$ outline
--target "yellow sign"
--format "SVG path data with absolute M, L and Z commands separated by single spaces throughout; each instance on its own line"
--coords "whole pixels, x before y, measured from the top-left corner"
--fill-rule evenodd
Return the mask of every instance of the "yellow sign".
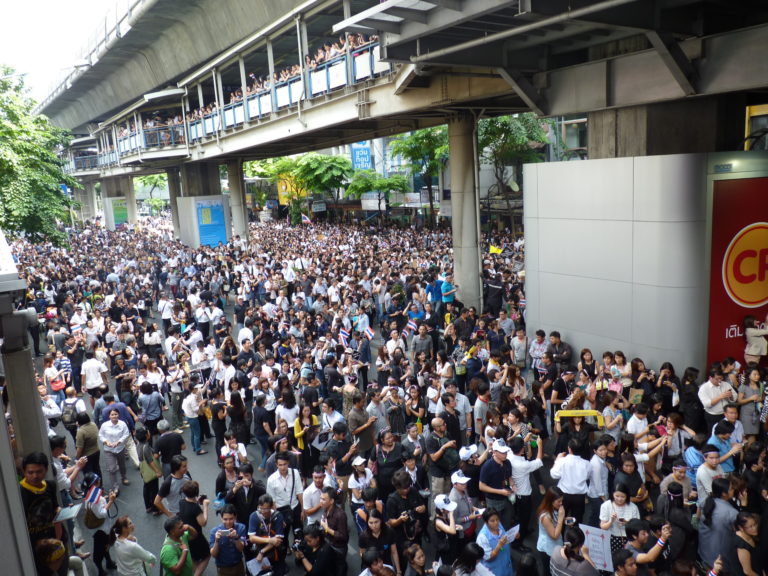
M 491 245 L 490 244 L 489 253 L 492 254 L 501 254 L 502 252 L 502 248 Z
M 295 187 L 290 179 L 282 176 L 277 183 L 278 200 L 280 205 L 287 206 L 294 200 L 307 197 L 307 191 L 302 189 L 296 191 Z
M 210 208 L 202 208 L 201 211 L 201 220 L 202 220 L 201 224 L 205 225 L 209 225 L 212 223 L 211 210 Z
M 723 262 L 722 275 L 724 287 L 732 300 L 741 306 L 748 308 L 756 308 L 768 303 L 768 222 L 759 222 L 747 226 L 738 232 L 728 246 Z
M 555 421 L 559 421 L 561 417 L 570 417 L 579 416 L 583 417 L 592 416 L 596 417 L 599 427 L 604 427 L 604 419 L 602 413 L 596 410 L 560 410 L 555 413 Z

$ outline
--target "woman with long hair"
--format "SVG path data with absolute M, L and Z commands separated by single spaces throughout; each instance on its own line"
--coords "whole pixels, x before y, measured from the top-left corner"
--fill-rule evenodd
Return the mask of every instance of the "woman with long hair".
M 407 547 L 403 552 L 403 558 L 408 564 L 405 572 L 405 576 L 426 576 L 432 574 L 432 570 L 426 568 L 426 556 L 423 550 L 419 544 L 414 543 Z
M 138 544 L 134 535 L 135 525 L 129 516 L 123 516 L 116 519 L 109 532 L 109 545 L 111 549 L 111 554 L 117 566 L 117 572 L 122 576 L 144 576 L 150 572 L 146 566 L 153 567 L 157 562 L 156 557 Z
M 768 352 L 768 342 L 765 340 L 768 335 L 768 328 L 760 328 L 760 324 L 754 315 L 746 315 L 743 321 L 744 333 L 746 344 L 744 355 L 746 365 L 753 364 L 759 364 L 761 360 Z M 768 324 L 768 315 L 766 315 L 765 323 Z
M 312 442 L 319 430 L 319 421 L 316 415 L 312 414 L 312 407 L 307 404 L 302 404 L 299 410 L 299 414 L 295 419 L 293 427 L 294 437 L 297 447 L 301 452 L 301 475 L 307 481 L 311 478 L 314 467 L 317 463 L 319 452 L 312 446 Z M 266 463 L 266 454 L 263 460 Z
M 550 559 L 555 547 L 562 544 L 562 536 L 565 524 L 566 513 L 563 507 L 563 492 L 555 486 L 548 488 L 537 510 L 538 520 L 538 538 L 536 547 L 544 567 L 548 567 Z
M 237 442 L 247 446 L 250 438 L 250 433 L 248 425 L 246 421 L 246 409 L 239 391 L 233 391 L 230 397 L 227 413 L 230 421 L 228 429 L 234 433 L 237 438 Z
M 207 539 L 204 535 L 202 529 L 208 523 L 208 511 L 211 501 L 206 497 L 200 497 L 199 484 L 195 481 L 187 481 L 182 485 L 181 490 L 183 497 L 179 502 L 179 516 L 185 524 L 192 527 L 197 535 L 188 542 L 190 554 L 194 564 L 194 576 L 202 576 L 208 565 L 211 557 L 209 544 Z
M 588 549 L 584 546 L 585 536 L 582 530 L 577 526 L 571 526 L 566 529 L 563 546 L 557 546 L 554 551 L 550 563 L 550 570 L 551 576 L 598 576 L 599 572 L 595 566 L 594 561 L 589 557 Z
M 744 382 L 739 386 L 737 403 L 740 407 L 740 415 L 739 419 L 742 423 L 744 430 L 744 434 L 748 439 L 749 443 L 755 441 L 759 433 L 760 425 L 760 417 L 762 409 L 762 378 L 761 369 L 757 366 L 751 366 L 745 371 Z
M 762 563 L 762 556 L 757 549 L 760 543 L 758 537 L 759 525 L 756 517 L 752 514 L 744 512 L 740 512 L 737 517 L 735 523 L 735 528 L 736 532 L 735 537 L 735 561 L 731 563 L 732 572 L 734 576 L 760 576 L 765 572 Z
M 694 535 L 696 531 L 691 522 L 691 513 L 685 507 L 684 498 L 685 500 L 683 485 L 676 481 L 672 481 L 667 487 L 667 493 L 659 496 L 656 513 L 672 526 L 672 531 L 669 541 L 670 551 L 670 558 L 679 558 L 684 548 L 691 548 L 691 554 L 682 554 L 686 557 L 692 557 L 696 554 L 692 545 L 695 541 Z
M 399 557 L 397 550 L 394 531 L 385 523 L 383 514 L 378 510 L 374 508 L 368 512 L 366 525 L 366 529 L 359 535 L 359 547 L 360 555 L 363 556 L 367 550 L 374 549 L 378 551 L 381 558 L 385 564 L 393 566 L 397 574 L 401 573 Z
M 238 469 L 236 465 L 236 459 L 235 454 L 229 454 L 222 459 L 222 468 L 217 477 L 215 483 L 215 493 L 217 496 L 221 494 L 222 496 L 229 492 L 230 489 L 233 488 L 238 478 Z
M 611 532 L 610 541 L 611 551 L 614 552 L 624 547 L 627 541 L 625 526 L 628 521 L 634 518 L 640 519 L 640 513 L 638 508 L 634 503 L 630 501 L 630 492 L 627 486 L 621 483 L 616 483 L 610 498 L 601 505 L 599 517 L 600 519 L 600 529 Z
M 484 549 L 477 542 L 470 542 L 464 546 L 454 563 L 453 567 L 455 576 L 493 576 L 493 572 L 488 569 L 483 562 L 485 555 Z

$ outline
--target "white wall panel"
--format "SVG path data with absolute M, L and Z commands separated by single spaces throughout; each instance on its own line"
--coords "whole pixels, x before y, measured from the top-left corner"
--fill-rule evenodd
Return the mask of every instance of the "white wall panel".
M 663 221 L 668 222 L 697 220 L 704 221 L 706 217 L 706 204 L 702 200 L 706 194 L 706 172 L 701 168 L 706 156 L 702 154 L 653 156 L 634 158 L 634 220 L 639 221 Z
M 703 248 L 705 237 L 705 222 L 648 222 L 644 221 L 633 223 L 633 278 L 635 283 L 646 285 L 678 287 L 691 287 L 700 285 L 701 257 L 692 257 Z
M 539 218 L 555 218 L 597 220 L 631 220 L 633 209 L 633 173 L 632 158 L 623 158 L 574 162 L 559 162 L 539 165 L 538 176 Z
M 539 220 L 534 218 L 525 218 L 524 225 L 526 244 L 525 256 L 526 260 L 526 271 L 534 270 L 538 271 L 540 269 L 539 265 L 540 239 Z
M 523 168 L 523 176 L 525 184 L 524 189 L 524 218 L 536 218 L 539 216 L 538 205 L 539 200 L 538 191 L 538 168 L 539 164 L 526 164 Z
M 541 324 L 562 331 L 564 338 L 572 330 L 583 330 L 621 340 L 628 340 L 631 333 L 631 305 L 632 285 L 628 283 L 560 275 L 543 272 L 539 274 L 540 315 L 540 322 L 531 324 L 531 315 L 528 319 L 529 325 L 533 330 Z
M 632 221 L 615 221 L 597 222 L 593 220 L 556 220 L 541 218 L 539 222 L 539 270 L 568 275 L 627 282 L 632 282 Z

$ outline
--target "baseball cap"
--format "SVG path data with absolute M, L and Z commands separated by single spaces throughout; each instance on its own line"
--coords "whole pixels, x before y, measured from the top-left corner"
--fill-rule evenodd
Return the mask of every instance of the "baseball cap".
M 451 482 L 454 484 L 465 484 L 469 482 L 471 478 L 465 475 L 460 469 L 459 471 L 453 473 L 451 477 Z
M 472 445 L 460 448 L 459 453 L 461 461 L 466 461 L 470 459 L 473 455 L 477 453 L 478 449 L 476 444 L 472 444 Z
M 365 464 L 366 463 L 366 459 L 365 458 L 361 456 L 357 456 L 352 462 L 352 466 L 360 466 Z
M 492 446 L 492 450 L 503 453 L 508 453 L 511 451 L 509 447 L 504 440 L 496 440 Z
M 441 494 L 436 496 L 434 501 L 437 509 L 441 510 L 452 511 L 457 508 L 457 503 L 451 500 L 446 494 Z

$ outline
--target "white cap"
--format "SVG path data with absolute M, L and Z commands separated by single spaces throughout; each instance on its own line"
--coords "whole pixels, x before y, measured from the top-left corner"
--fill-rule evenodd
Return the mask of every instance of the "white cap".
M 469 482 L 471 478 L 465 475 L 460 469 L 459 471 L 453 473 L 451 477 L 451 482 L 454 484 L 465 484 Z
M 438 494 L 435 498 L 434 502 L 437 509 L 441 510 L 454 511 L 457 507 L 457 503 L 451 500 L 447 495 L 443 494 Z
M 504 453 L 509 453 L 511 450 L 503 440 L 496 440 L 492 446 L 493 451 Z
M 359 466 L 364 465 L 366 464 L 366 460 L 365 458 L 361 456 L 357 456 L 352 462 L 352 466 Z
M 476 444 L 472 444 L 472 445 L 460 448 L 459 453 L 460 458 L 462 461 L 466 461 L 470 459 L 473 455 L 477 453 L 478 449 Z

